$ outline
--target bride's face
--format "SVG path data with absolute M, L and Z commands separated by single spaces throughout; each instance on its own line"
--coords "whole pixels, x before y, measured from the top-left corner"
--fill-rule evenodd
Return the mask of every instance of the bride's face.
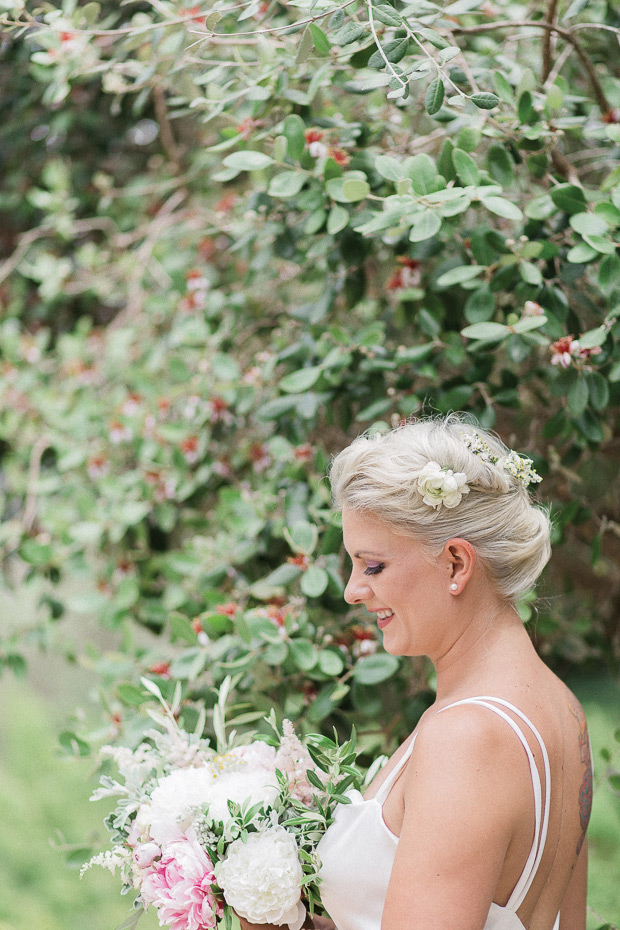
M 446 646 L 446 610 L 451 603 L 450 592 L 452 565 L 444 553 L 433 559 L 415 539 L 395 534 L 390 527 L 371 514 L 352 511 L 345 508 L 343 512 L 343 530 L 345 547 L 351 558 L 352 570 L 345 592 L 345 600 L 351 604 L 362 604 L 376 616 L 377 626 L 383 631 L 384 649 L 394 655 L 440 655 Z

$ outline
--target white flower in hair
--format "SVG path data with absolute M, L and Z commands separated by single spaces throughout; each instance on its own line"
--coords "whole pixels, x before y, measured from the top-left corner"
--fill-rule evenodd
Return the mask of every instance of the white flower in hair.
M 466 474 L 459 472 L 454 472 L 434 461 L 430 461 L 420 472 L 417 480 L 418 488 L 423 497 L 423 502 L 436 509 L 440 509 L 442 505 L 449 509 L 455 508 L 460 502 L 463 496 L 469 493 Z

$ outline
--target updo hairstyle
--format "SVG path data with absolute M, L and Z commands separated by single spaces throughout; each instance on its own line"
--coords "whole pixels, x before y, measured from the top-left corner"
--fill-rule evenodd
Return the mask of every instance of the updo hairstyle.
M 467 437 L 477 437 L 485 443 L 494 457 L 500 458 L 511 452 L 497 437 L 475 426 L 461 415 L 451 414 L 444 417 L 421 419 L 385 433 L 359 437 L 334 458 L 330 473 L 335 506 L 375 515 L 398 534 L 416 538 L 433 557 L 439 555 L 449 538 L 460 537 L 470 541 L 501 597 L 514 602 L 532 588 L 550 556 L 550 520 L 547 512 L 533 503 L 522 482 L 498 465 L 471 451 L 467 444 Z M 443 506 L 436 510 L 424 502 L 416 480 L 422 469 L 432 461 L 455 472 L 464 473 L 470 490 L 452 510 Z

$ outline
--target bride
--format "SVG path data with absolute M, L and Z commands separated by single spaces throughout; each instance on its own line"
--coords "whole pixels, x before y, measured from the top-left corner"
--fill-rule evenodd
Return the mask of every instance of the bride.
M 436 669 L 437 699 L 368 788 L 365 797 L 351 791 L 349 804 L 338 806 L 335 820 L 320 844 L 322 900 L 331 919 L 315 918 L 315 927 L 346 930 L 584 930 L 587 864 L 585 837 L 591 806 L 592 778 L 590 750 L 584 714 L 575 697 L 538 657 L 515 609 L 514 602 L 532 587 L 549 557 L 549 519 L 530 499 L 526 486 L 540 481 L 531 463 L 461 417 L 451 416 L 408 424 L 381 436 L 357 439 L 334 459 L 331 475 L 334 498 L 343 515 L 344 542 L 353 566 L 344 596 L 348 603 L 362 605 L 375 617 L 387 652 L 403 656 L 428 656 Z

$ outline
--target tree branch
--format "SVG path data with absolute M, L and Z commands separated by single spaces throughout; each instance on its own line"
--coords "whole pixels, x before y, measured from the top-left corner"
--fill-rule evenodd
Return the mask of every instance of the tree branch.
M 611 107 L 595 69 L 578 39 L 571 30 L 563 28 L 554 23 L 544 21 L 524 20 L 522 21 L 503 21 L 492 23 L 488 23 L 467 27 L 454 26 L 451 31 L 455 34 L 469 34 L 473 35 L 498 30 L 520 28 L 533 28 L 542 29 L 551 33 L 555 33 L 571 44 L 581 61 L 589 77 L 597 104 L 603 113 L 609 112 Z
M 551 30 L 547 30 L 543 37 L 542 62 L 542 73 L 541 78 L 543 85 L 548 78 L 552 65 L 552 36 L 553 34 Z M 558 0 L 550 0 L 545 21 L 552 26 L 555 22 Z
M 160 82 L 153 86 L 153 96 L 155 112 L 160 130 L 162 145 L 172 168 L 175 174 L 179 173 L 180 167 L 178 150 L 168 114 L 165 97 L 165 92 Z

